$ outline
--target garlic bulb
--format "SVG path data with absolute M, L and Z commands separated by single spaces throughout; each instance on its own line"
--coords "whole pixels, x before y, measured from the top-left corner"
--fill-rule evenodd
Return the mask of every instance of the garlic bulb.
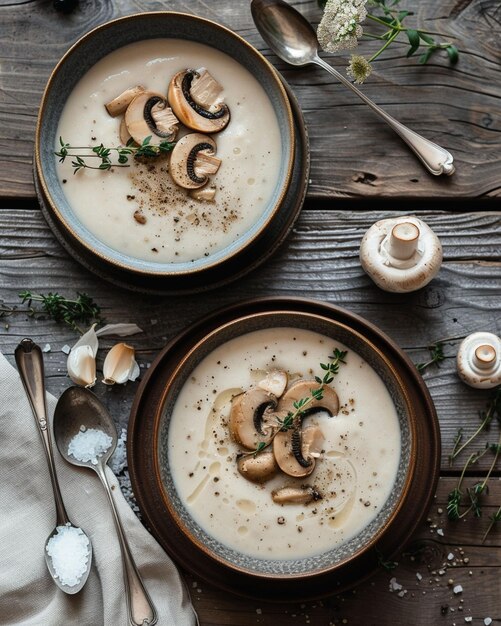
M 71 350 L 68 356 L 67 363 L 67 368 L 68 374 L 73 382 L 80 386 L 91 387 L 96 383 L 96 356 L 98 349 L 98 339 L 95 330 L 95 323 L 76 343 Z
M 501 383 L 501 339 L 493 333 L 485 332 L 477 332 L 470 335 L 464 339 L 459 348 L 457 358 L 457 368 L 459 377 L 467 384 L 473 387 L 486 389 L 495 387 Z
M 103 367 L 103 383 L 111 385 L 115 384 L 123 384 L 130 380 L 133 381 L 138 377 L 140 372 L 139 367 L 135 359 L 135 353 L 134 348 L 124 343 L 118 343 L 110 349 L 105 359 Z
M 380 288 L 386 291 L 403 293 L 414 291 L 423 287 L 431 281 L 439 271 L 442 260 L 442 248 L 438 238 L 428 225 L 417 218 L 409 216 L 393 218 L 378 221 L 367 231 L 363 238 L 360 249 L 360 260 L 364 270 Z

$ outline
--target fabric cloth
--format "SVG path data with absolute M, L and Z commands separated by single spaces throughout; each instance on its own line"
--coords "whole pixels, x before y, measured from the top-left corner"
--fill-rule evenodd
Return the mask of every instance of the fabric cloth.
M 128 626 L 120 550 L 107 497 L 97 475 L 89 469 L 74 467 L 63 460 L 53 442 L 56 467 L 64 503 L 72 523 L 82 528 L 90 537 L 93 547 L 93 566 L 88 580 L 82 591 L 75 595 L 67 595 L 56 586 L 47 569 L 44 553 L 45 543 L 56 522 L 54 502 L 47 463 L 41 439 L 25 391 L 18 373 L 0 352 L 0 625 L 13 626 Z M 136 517 L 122 495 L 117 480 L 108 467 L 108 476 L 113 487 L 114 499 L 133 555 L 146 587 L 157 609 L 159 626 L 193 626 L 198 622 L 177 570 L 161 548 Z M 47 402 L 50 421 L 57 401 L 48 394 Z

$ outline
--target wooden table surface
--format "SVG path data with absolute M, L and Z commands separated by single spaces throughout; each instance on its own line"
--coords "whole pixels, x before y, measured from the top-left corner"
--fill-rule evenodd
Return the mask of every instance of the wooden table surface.
M 435 502 L 421 528 L 397 560 L 399 565 L 391 572 L 382 569 L 370 581 L 343 595 L 308 603 L 273 604 L 242 599 L 218 591 L 205 582 L 188 575 L 188 583 L 202 626 L 299 625 L 359 625 L 484 624 L 485 617 L 501 623 L 501 528 L 495 528 L 482 544 L 489 517 L 501 504 L 501 470 L 495 470 L 482 517 L 449 522 L 444 511 L 448 493 L 456 484 L 461 462 L 449 467 L 448 455 L 459 426 L 469 433 L 478 426 L 478 413 L 488 400 L 488 393 L 468 388 L 457 379 L 454 360 L 459 338 L 479 329 L 501 334 L 501 6 L 498 0 L 421 0 L 413 5 L 419 25 L 457 39 L 461 60 L 453 70 L 439 56 L 428 68 L 397 58 L 394 49 L 378 65 L 363 90 L 397 118 L 453 152 L 458 171 L 451 179 L 430 177 L 402 143 L 352 95 L 317 69 L 288 69 L 272 55 L 254 29 L 246 1 L 81 0 L 79 9 L 67 17 L 55 13 L 49 0 L 0 2 L 0 292 L 1 306 L 19 306 L 18 292 L 24 288 L 37 292 L 57 291 L 69 296 L 80 290 L 89 293 L 101 306 L 109 322 L 136 322 L 145 332 L 131 339 L 143 369 L 176 331 L 213 309 L 253 296 L 270 295 L 309 296 L 340 305 L 369 319 L 395 340 L 416 362 L 426 360 L 431 341 L 453 337 L 445 346 L 446 361 L 423 374 L 439 413 L 443 449 L 442 470 Z M 41 216 L 34 193 L 31 165 L 34 130 L 39 100 L 48 75 L 59 57 L 78 37 L 93 26 L 123 14 L 154 9 L 182 10 L 217 20 L 235 29 L 263 52 L 286 76 L 303 106 L 310 134 L 312 161 L 311 182 L 305 207 L 291 235 L 272 259 L 236 284 L 204 294 L 172 298 L 134 295 L 107 284 L 79 266 L 60 247 Z M 435 230 L 444 245 L 444 264 L 438 276 L 427 288 L 409 295 L 388 294 L 377 289 L 361 269 L 358 258 L 359 243 L 366 229 L 379 218 L 411 210 Z M 62 348 L 77 339 L 71 330 L 46 319 L 34 319 L 19 311 L 1 320 L 0 347 L 12 362 L 15 345 L 26 335 L 52 347 L 45 357 L 48 389 L 57 396 L 69 385 Z M 126 425 L 137 382 L 122 388 L 95 387 L 120 425 Z M 321 16 L 314 1 L 293 3 L 314 22 Z M 469 485 L 485 472 L 492 458 L 483 457 L 466 480 Z M 496 423 L 477 446 L 497 440 L 500 426 Z M 345 66 L 345 58 L 330 58 L 337 67 Z M 462 585 L 462 593 L 454 594 L 453 585 Z

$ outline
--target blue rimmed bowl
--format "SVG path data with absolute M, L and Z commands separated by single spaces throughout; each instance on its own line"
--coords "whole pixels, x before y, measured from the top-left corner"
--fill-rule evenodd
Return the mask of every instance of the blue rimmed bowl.
M 57 65 L 50 77 L 42 98 L 36 133 L 34 163 L 35 181 L 42 208 L 49 224 L 66 249 L 82 263 L 99 274 L 127 287 L 152 291 L 186 291 L 204 288 L 224 276 L 229 278 L 249 263 L 237 262 L 255 251 L 254 258 L 265 258 L 263 242 L 266 238 L 283 239 L 284 228 L 288 231 L 302 204 L 309 164 L 307 143 L 301 116 L 296 103 L 291 101 L 285 86 L 275 70 L 261 54 L 242 38 L 230 30 L 214 22 L 191 15 L 171 12 L 152 12 L 126 16 L 99 26 L 85 35 L 70 48 Z M 255 77 L 265 90 L 276 114 L 280 131 L 282 154 L 279 175 L 271 199 L 260 217 L 251 227 L 223 249 L 193 262 L 163 263 L 143 260 L 126 254 L 102 242 L 79 221 L 66 198 L 57 174 L 57 160 L 54 154 L 58 125 L 66 100 L 82 76 L 102 58 L 112 52 L 130 43 L 157 38 L 173 38 L 203 43 L 227 54 L 237 61 Z M 303 135 L 302 146 L 297 146 L 296 131 L 299 124 Z M 274 243 L 267 241 L 266 250 Z

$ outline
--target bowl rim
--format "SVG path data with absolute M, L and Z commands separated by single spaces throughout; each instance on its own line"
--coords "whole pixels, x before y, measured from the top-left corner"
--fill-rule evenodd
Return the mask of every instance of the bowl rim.
M 296 137 L 292 108 L 287 93 L 278 73 L 271 63 L 253 46 L 241 36 L 229 28 L 212 20 L 194 15 L 176 11 L 151 11 L 135 13 L 110 20 L 93 28 L 78 39 L 63 55 L 51 72 L 41 98 L 36 127 L 34 152 L 35 170 L 42 193 L 46 200 L 48 208 L 69 237 L 77 241 L 88 253 L 97 257 L 102 261 L 120 269 L 140 276 L 181 277 L 216 268 L 252 245 L 269 225 L 281 207 L 292 178 Z M 220 31 L 246 48 L 261 66 L 265 68 L 272 78 L 281 97 L 283 107 L 286 113 L 290 143 L 288 152 L 285 156 L 287 164 L 283 183 L 278 197 L 264 224 L 249 238 L 244 240 L 237 249 L 227 253 L 217 260 L 205 263 L 200 267 L 187 268 L 180 271 L 151 268 L 139 268 L 133 264 L 137 259 L 130 257 L 132 263 L 126 263 L 108 254 L 93 247 L 86 239 L 79 236 L 61 213 L 51 194 L 43 172 L 43 163 L 40 140 L 47 101 L 53 82 L 68 58 L 77 52 L 78 48 L 94 36 L 96 32 L 106 30 L 126 21 L 149 19 L 154 16 L 161 18 L 174 18 L 178 17 L 200 23 L 206 26 Z M 145 36 L 141 41 L 159 38 Z M 103 243 L 108 249 L 113 248 Z M 174 37 L 164 37 L 169 40 Z
M 366 318 L 339 305 L 313 298 L 285 295 L 269 295 L 234 301 L 200 315 L 183 328 L 177 329 L 156 356 L 142 377 L 132 405 L 128 428 L 127 451 L 131 483 L 145 524 L 169 556 L 186 571 L 226 592 L 255 600 L 274 603 L 289 602 L 291 597 L 298 601 L 312 601 L 346 591 L 370 579 L 381 567 L 381 559 L 395 558 L 416 532 L 433 503 L 440 474 L 441 460 L 441 445 L 440 428 L 435 407 L 429 389 L 410 358 L 388 334 Z M 392 527 L 381 538 L 374 548 L 336 571 L 310 579 L 292 578 L 285 581 L 279 579 L 271 580 L 232 571 L 196 551 L 165 512 L 160 500 L 152 466 L 152 421 L 164 384 L 173 366 L 189 346 L 223 321 L 232 319 L 238 315 L 276 309 L 278 307 L 296 311 L 319 312 L 325 316 L 342 321 L 366 335 L 386 353 L 401 373 L 417 411 L 418 449 L 416 469 L 406 503 Z
M 403 380 L 389 358 L 368 338 L 350 326 L 321 314 L 304 311 L 296 311 L 278 308 L 271 311 L 264 311 L 239 316 L 220 325 L 208 332 L 186 351 L 173 369 L 166 381 L 153 420 L 153 465 L 156 481 L 160 488 L 160 494 L 165 507 L 178 528 L 191 543 L 208 557 L 224 567 L 261 580 L 265 579 L 286 581 L 296 579 L 305 580 L 334 572 L 357 559 L 363 554 L 372 549 L 386 532 L 400 512 L 407 498 L 416 467 L 417 451 L 417 430 L 416 425 L 417 415 Z M 411 443 L 408 466 L 400 495 L 389 515 L 367 542 L 347 556 L 330 566 L 311 569 L 305 572 L 289 573 L 277 573 L 261 572 L 243 567 L 227 559 L 210 549 L 199 539 L 190 533 L 168 495 L 162 481 L 158 455 L 160 422 L 164 412 L 168 394 L 179 373 L 192 356 L 208 341 L 232 327 L 244 324 L 248 320 L 258 317 L 271 319 L 277 315 L 294 317 L 301 316 L 307 319 L 315 319 L 344 330 L 355 336 L 370 348 L 382 361 L 395 382 L 406 407 Z M 196 522 L 204 532 L 210 535 L 201 525 Z M 255 558 L 264 562 L 271 560 Z M 225 340 L 217 346 L 222 345 L 229 340 Z

